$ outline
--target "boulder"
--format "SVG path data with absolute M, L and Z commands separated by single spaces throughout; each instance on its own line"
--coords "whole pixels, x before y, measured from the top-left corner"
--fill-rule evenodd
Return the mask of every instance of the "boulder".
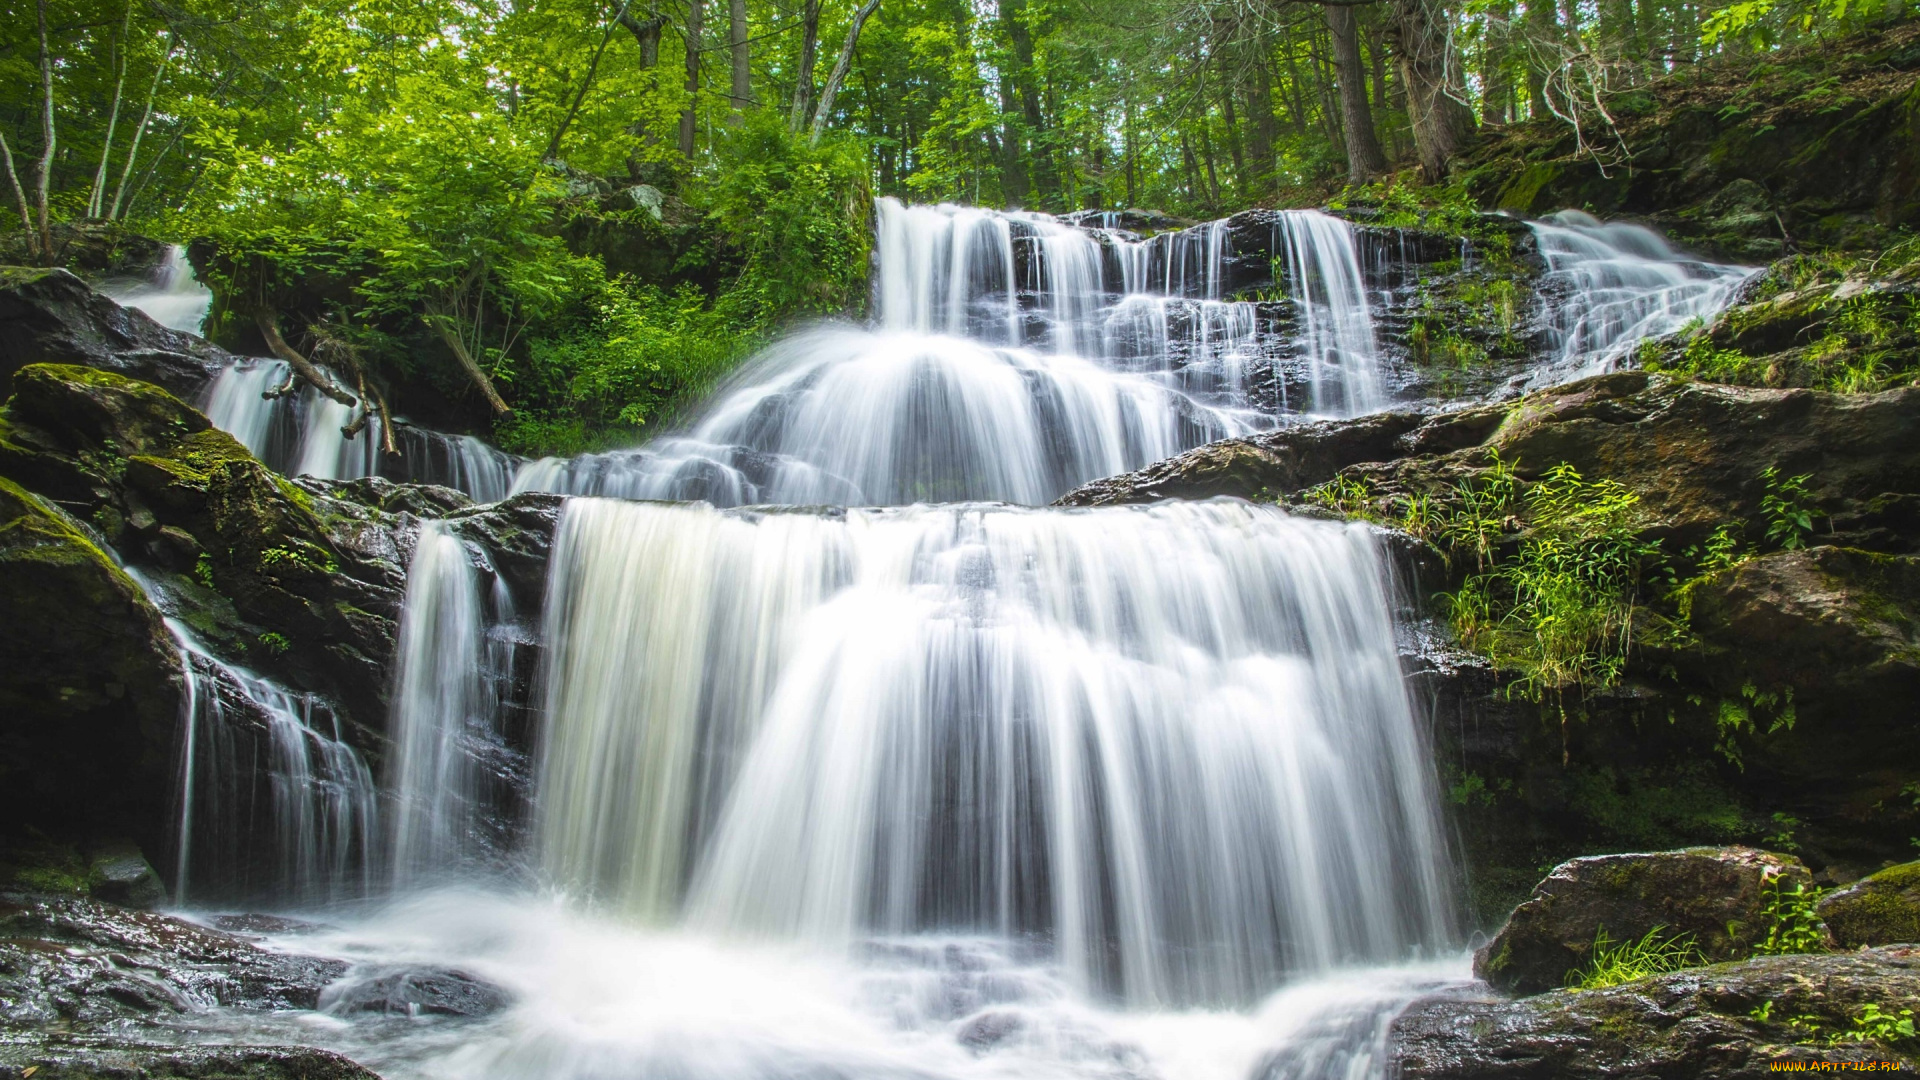
M 109 841 L 95 846 L 89 851 L 90 894 L 98 899 L 126 907 L 147 909 L 157 907 L 167 900 L 166 887 L 139 847 L 127 841 Z
M 193 1047 L 167 1043 L 162 1032 L 151 1042 L 112 1036 L 35 1032 L 0 1034 L 0 1075 L 15 1080 L 33 1068 L 33 1080 L 284 1080 L 380 1080 L 379 1075 L 337 1053 L 309 1047 L 240 1045 Z
M 68 513 L 0 477 L 0 655 L 6 658 L 0 669 L 0 817 L 12 827 L 30 826 L 61 834 L 96 832 L 134 837 L 151 851 L 166 843 L 165 811 L 172 789 L 177 720 L 183 684 L 182 658 L 158 611 L 142 590 Z
M 1579 858 L 1556 867 L 1514 912 L 1497 935 L 1474 954 L 1474 973 L 1496 988 L 1520 994 L 1540 993 L 1566 985 L 1570 973 L 1586 963 L 1601 931 L 1615 942 L 1636 941 L 1657 928 L 1663 936 L 1688 934 L 1707 961 L 1721 961 L 1747 957 L 1771 926 L 1766 911 L 1768 886 L 1809 885 L 1812 876 L 1796 859 L 1741 846 Z
M 246 939 L 161 914 L 133 911 L 89 899 L 16 896 L 0 897 L 0 1028 L 43 1028 L 61 1023 L 78 1029 L 143 1023 L 200 1011 L 213 1004 L 245 1012 L 317 1008 L 323 989 L 348 971 L 345 962 L 261 949 Z
M 489 1015 L 504 1007 L 509 999 L 503 990 L 458 970 L 422 967 L 361 971 L 328 988 L 321 997 L 320 1009 L 336 1015 L 350 1016 L 370 1014 L 411 1017 L 438 1016 L 474 1018 Z
M 1846 948 L 1920 942 L 1920 862 L 1911 862 L 1885 869 L 1823 899 L 1816 909 L 1838 944 Z
M 1606 989 L 1547 993 L 1514 1001 L 1470 994 L 1441 995 L 1416 1002 L 1395 1020 L 1389 1033 L 1387 1073 L 1399 1080 L 1582 1080 L 1620 1077 L 1725 1080 L 1766 1077 L 1775 1062 L 1895 1062 L 1909 1071 L 1918 1065 L 1911 1040 L 1890 1044 L 1872 1040 L 1858 1022 L 1869 1004 L 1896 1016 L 1904 1009 L 1920 1010 L 1920 950 L 1895 947 L 1838 955 L 1775 956 L 1684 970 Z
M 66 270 L 0 266 L 0 380 L 29 364 L 48 363 L 85 365 L 152 381 L 181 396 L 198 395 L 217 367 L 237 358 L 196 336 L 162 326 L 140 311 L 121 307 Z

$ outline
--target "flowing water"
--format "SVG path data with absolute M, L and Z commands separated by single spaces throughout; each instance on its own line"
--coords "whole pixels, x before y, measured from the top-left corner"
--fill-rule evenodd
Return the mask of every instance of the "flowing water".
M 173 329 L 196 334 L 200 332 L 212 302 L 212 292 L 195 278 L 184 245 L 168 245 L 167 251 L 151 280 L 111 285 L 104 289 L 105 293 L 124 306 L 139 309 L 162 325 Z
M 1582 212 L 1569 210 L 1531 225 L 1549 270 L 1540 287 L 1551 299 L 1547 317 L 1552 351 L 1538 382 L 1564 381 L 1609 370 L 1628 358 L 1640 342 L 1673 333 L 1694 320 L 1708 321 L 1729 303 L 1740 284 L 1757 271 L 1751 267 L 1717 264 L 1676 252 L 1659 233 L 1630 223 L 1604 223 Z
M 1138 468 L 1204 442 L 1272 428 L 1285 410 L 1345 416 L 1380 405 L 1379 358 L 1351 225 L 1315 211 L 1275 214 L 1273 229 L 1285 247 L 1291 315 L 1305 327 L 1295 343 L 1271 333 L 1273 316 L 1255 302 L 1224 297 L 1231 235 L 1225 222 L 1141 241 L 1121 231 L 1074 228 L 1044 216 L 937 206 L 910 207 L 881 198 L 878 207 L 873 322 L 865 328 L 830 327 L 802 333 L 769 350 L 725 391 L 686 434 L 631 451 L 530 463 L 516 476 L 515 489 L 656 499 L 699 499 L 719 505 L 788 504 L 884 505 L 988 499 L 1039 505 L 1090 479 Z M 1309 367 L 1310 401 L 1287 402 L 1279 370 L 1289 343 Z
M 513 1004 L 487 1021 L 366 1023 L 320 1014 L 230 1020 L 233 1038 L 305 1040 L 341 1048 L 393 1077 L 777 1080 L 806 1077 L 1358 1080 L 1384 1076 L 1388 1024 L 1409 1000 L 1467 978 L 1431 758 L 1400 671 L 1391 568 L 1372 531 L 1230 500 L 1091 510 L 1031 509 L 1074 485 L 1220 436 L 1273 428 L 1290 411 L 1344 416 L 1387 404 L 1370 290 L 1345 223 L 1307 211 L 1272 218 L 1284 302 L 1233 296 L 1235 232 L 1229 221 L 1146 240 L 1042 217 L 880 201 L 872 325 L 814 327 L 769 350 L 684 433 L 626 452 L 526 464 L 513 485 L 573 493 L 559 520 L 541 612 L 518 612 L 487 551 L 444 522 L 419 532 L 400 627 L 383 796 L 382 860 L 356 864 L 393 883 L 389 903 L 327 915 L 340 929 L 273 943 L 356 960 L 356 979 L 415 965 L 454 967 L 497 984 Z M 1549 315 L 1559 370 L 1614 363 L 1638 340 L 1723 305 L 1745 271 L 1681 258 L 1644 231 L 1565 218 L 1536 226 L 1557 295 Z M 218 423 L 279 459 L 325 467 L 308 429 L 256 404 L 284 373 L 262 361 L 228 370 L 208 399 Z M 517 772 L 507 731 L 521 646 L 539 645 L 532 771 Z M 199 807 L 205 749 L 189 743 L 187 808 Z
M 406 424 L 395 424 L 396 457 L 381 453 L 383 424 L 377 416 L 369 418 L 361 431 L 349 437 L 347 430 L 357 412 L 303 383 L 294 386 L 290 366 L 278 359 L 243 359 L 221 368 L 207 388 L 200 404 L 212 424 L 234 436 L 266 465 L 289 475 L 305 475 L 328 480 L 348 480 L 377 475 L 399 480 L 439 484 L 465 492 L 479 502 L 493 502 L 507 496 L 519 460 L 473 437 L 432 432 Z

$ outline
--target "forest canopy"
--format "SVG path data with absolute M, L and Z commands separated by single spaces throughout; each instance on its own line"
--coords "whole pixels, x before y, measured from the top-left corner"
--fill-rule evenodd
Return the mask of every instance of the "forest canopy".
M 1909 13 L 1910 0 L 1556 0 L 426 0 L 23 0 L 0 30 L 0 118 L 15 250 L 52 262 L 62 223 L 107 223 L 195 244 L 195 264 L 221 297 L 209 332 L 315 361 L 317 377 L 347 397 L 380 399 L 381 387 L 423 382 L 469 401 L 516 450 L 576 449 L 646 423 L 710 382 L 782 319 L 855 310 L 862 303 L 872 195 L 1058 210 L 1144 206 L 1198 218 L 1257 204 L 1316 202 L 1346 184 L 1439 182 L 1480 131 L 1527 120 L 1572 126 L 1598 154 L 1638 87 L 1709 58 L 1751 55 Z

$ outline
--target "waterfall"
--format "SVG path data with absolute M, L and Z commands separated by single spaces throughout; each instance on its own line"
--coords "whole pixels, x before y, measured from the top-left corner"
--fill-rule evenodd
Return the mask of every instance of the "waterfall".
M 1290 974 L 1401 958 L 1449 936 L 1446 876 L 1426 756 L 1402 685 L 1380 562 L 1367 530 L 1292 519 L 1276 510 L 1225 502 L 1090 512 L 1040 512 L 985 506 L 772 514 L 575 499 L 557 537 L 545 636 L 551 650 L 536 832 L 539 858 L 554 878 L 647 919 L 824 943 L 935 930 L 1047 935 L 1075 984 L 1139 1005 L 1248 1003 Z
M 1710 320 L 1727 306 L 1740 284 L 1757 271 L 1753 268 L 1712 263 L 1678 253 L 1655 231 L 1627 223 L 1603 223 L 1582 212 L 1567 210 L 1546 221 L 1530 223 L 1548 268 L 1540 290 L 1549 297 L 1548 328 L 1554 354 L 1545 369 L 1554 381 L 1607 371 L 1625 359 L 1640 342 L 1673 333 L 1695 319 Z
M 101 290 L 123 306 L 139 309 L 162 325 L 172 329 L 198 334 L 212 302 L 212 292 L 195 279 L 184 245 L 169 245 L 151 280 L 131 283 L 109 284 Z
M 351 439 L 344 434 L 356 411 L 327 397 L 304 383 L 283 394 L 273 393 L 287 384 L 292 372 L 283 360 L 243 359 L 222 367 L 199 402 L 213 425 L 230 433 L 267 466 L 286 474 L 345 481 L 375 474 L 411 482 L 441 484 L 464 492 L 479 502 L 497 501 L 508 496 L 519 460 L 473 437 L 432 432 L 403 423 L 395 425 L 395 440 L 400 452 L 397 459 L 381 453 L 383 423 L 378 416 L 368 418 L 362 430 Z
M 1345 221 L 1314 211 L 1290 211 L 1281 215 L 1280 230 L 1286 258 L 1288 291 L 1302 325 L 1300 346 L 1308 360 L 1315 410 L 1333 415 L 1360 415 L 1383 406 L 1378 346 L 1367 292 L 1351 228 Z
M 270 900 L 282 904 L 316 903 L 368 894 L 377 848 L 377 794 L 371 774 L 357 752 L 343 740 L 338 719 L 323 699 L 294 691 L 214 656 L 181 620 L 168 615 L 163 620 L 181 653 L 186 694 L 182 706 L 174 901 L 179 904 L 210 898 Z M 166 599 L 139 570 L 125 568 L 129 576 L 164 610 Z
M 721 505 L 820 503 L 879 505 L 982 499 L 1040 505 L 1089 479 L 1137 468 L 1208 441 L 1273 428 L 1289 405 L 1279 370 L 1289 347 L 1259 303 L 1227 297 L 1233 232 L 1226 221 L 1142 240 L 1117 230 L 1080 228 L 1043 215 L 943 206 L 907 206 L 887 197 L 877 201 L 873 322 L 868 328 L 828 327 L 802 332 L 766 351 L 718 396 L 689 431 L 633 450 L 529 463 L 515 478 L 514 489 L 658 499 L 701 499 Z M 1343 416 L 1383 405 L 1378 353 L 1351 225 L 1316 211 L 1273 214 L 1275 235 L 1285 239 L 1289 296 L 1303 333 L 1296 347 L 1311 371 L 1310 401 L 1292 403 L 1303 411 Z

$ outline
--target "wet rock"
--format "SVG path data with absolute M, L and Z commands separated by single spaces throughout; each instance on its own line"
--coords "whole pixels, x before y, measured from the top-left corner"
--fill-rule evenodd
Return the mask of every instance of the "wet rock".
M 380 1080 L 378 1075 L 343 1056 L 320 1049 L 292 1046 L 185 1046 L 107 1036 L 34 1032 L 0 1034 L 0 1079 L 19 1080 L 32 1068 L 32 1080 Z
M 961 1044 L 976 1053 L 986 1052 L 1019 1035 L 1027 1026 L 1024 1018 L 1019 1013 L 1004 1011 L 989 1011 L 978 1015 L 967 1021 L 961 1028 L 956 1037 Z
M 1742 846 L 1581 858 L 1560 865 L 1536 887 L 1532 896 L 1515 910 L 1499 933 L 1475 954 L 1474 973 L 1496 988 L 1522 994 L 1538 993 L 1564 986 L 1570 972 L 1585 964 L 1601 931 L 1615 942 L 1634 941 L 1661 927 L 1661 936 L 1690 935 L 1703 956 L 1712 962 L 1747 956 L 1771 925 L 1765 911 L 1767 888 L 1809 884 L 1812 876 L 1796 859 Z
M 430 968 L 379 969 L 356 973 L 328 988 L 320 999 L 320 1009 L 336 1015 L 376 1014 L 386 1016 L 440 1016 L 473 1018 L 489 1015 L 508 1005 L 510 999 L 504 990 L 458 970 Z
M 1419 428 L 1426 418 L 1414 413 L 1381 413 L 1351 421 L 1315 422 L 1260 436 L 1212 443 L 1138 471 L 1091 482 L 1059 498 L 1055 506 L 1093 506 L 1142 503 L 1171 498 L 1203 498 L 1219 495 L 1274 499 L 1323 482 L 1351 464 L 1395 457 L 1405 452 L 1397 440 Z
M 1869 1003 L 1891 1013 L 1920 1008 L 1920 953 L 1908 948 L 1884 948 L 1843 955 L 1776 956 L 1690 969 L 1601 990 L 1553 992 L 1512 1001 L 1458 994 L 1417 1001 L 1395 1021 L 1390 1032 L 1388 1074 L 1402 1080 L 1577 1080 L 1619 1077 L 1731 1079 L 1766 1077 L 1775 1061 L 1822 1062 L 1889 1061 L 1915 1068 L 1911 1042 L 1893 1045 L 1863 1040 L 1858 1021 Z
M 69 515 L 0 477 L 0 657 L 0 815 L 10 827 L 35 826 L 56 834 L 93 830 L 131 837 L 157 851 L 167 829 L 156 809 L 165 806 L 173 785 L 173 761 L 183 664 L 159 612 L 140 589 Z
M 1823 899 L 1818 906 L 1818 912 L 1839 946 L 1854 947 L 1920 942 L 1920 862 L 1911 862 L 1885 869 Z
M 291 935 L 317 933 L 329 929 L 326 925 L 305 920 L 282 916 L 256 913 L 218 914 L 207 919 L 208 923 L 218 930 L 237 935 Z
M 89 853 L 90 867 L 90 892 L 95 898 L 125 907 L 138 908 L 153 908 L 163 903 L 167 897 L 166 887 L 139 847 L 126 840 L 96 845 Z
M 83 280 L 64 270 L 0 266 L 0 379 L 11 375 L 23 366 L 41 363 L 75 364 L 95 367 L 155 382 L 177 394 L 192 397 L 206 384 L 216 367 L 235 358 L 195 336 L 163 327 L 139 310 L 124 308 L 92 290 Z
M 13 896 L 0 899 L 0 1027 L 41 1027 L 51 1024 L 87 1026 L 124 1021 L 151 1021 L 198 1012 L 215 1006 L 244 1010 L 311 1009 L 318 1005 L 322 990 L 348 970 L 342 961 L 264 951 L 245 939 L 167 916 L 81 899 Z

